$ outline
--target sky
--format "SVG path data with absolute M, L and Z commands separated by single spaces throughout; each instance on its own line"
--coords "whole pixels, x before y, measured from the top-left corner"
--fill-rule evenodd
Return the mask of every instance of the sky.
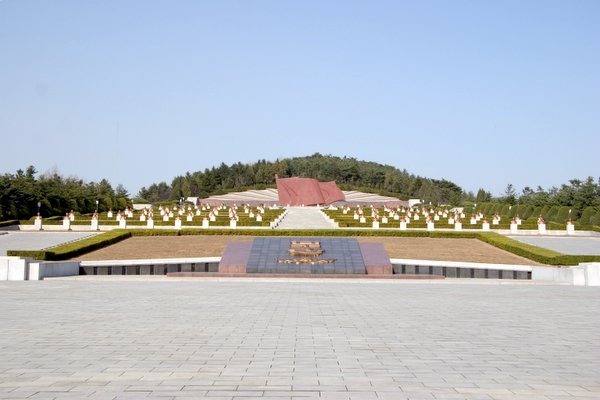
M 133 196 L 141 187 L 221 164 L 310 155 L 316 152 L 388 164 L 425 177 L 451 180 L 470 192 L 482 187 L 499 196 L 509 182 L 517 188 L 558 186 L 573 178 L 600 177 L 600 2 L 595 0 L 403 1 L 283 1 L 279 0 L 191 1 L 88 1 L 0 0 L 0 173 L 12 173 L 33 164 L 40 173 L 51 170 L 91 182 L 106 178 L 112 185 L 123 184 Z

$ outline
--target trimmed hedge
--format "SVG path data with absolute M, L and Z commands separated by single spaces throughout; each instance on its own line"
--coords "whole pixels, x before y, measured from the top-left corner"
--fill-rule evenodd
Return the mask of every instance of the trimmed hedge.
M 7 220 L 5 221 L 0 221 L 0 227 L 4 227 L 16 225 L 19 225 L 19 220 Z
M 279 230 L 231 229 L 212 229 L 208 230 L 190 229 L 180 230 L 115 230 L 92 237 L 60 246 L 51 250 L 35 251 L 8 251 L 7 255 L 29 257 L 40 260 L 66 260 L 113 244 L 133 236 L 181 236 L 194 235 L 209 236 L 213 235 L 248 236 L 336 237 L 415 237 L 478 239 L 495 247 L 543 264 L 552 265 L 576 265 L 582 262 L 600 262 L 600 256 L 586 255 L 566 255 L 550 250 L 520 242 L 494 232 L 469 232 L 408 230 L 404 231 L 394 230 L 374 230 L 370 229 L 360 230 Z

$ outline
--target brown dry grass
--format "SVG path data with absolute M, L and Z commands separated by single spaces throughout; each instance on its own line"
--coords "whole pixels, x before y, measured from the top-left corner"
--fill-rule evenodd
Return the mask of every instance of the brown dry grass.
M 397 238 L 389 237 L 358 237 L 360 242 L 378 242 L 383 244 L 391 258 L 416 259 L 436 260 L 528 265 L 540 265 L 535 262 L 499 249 L 475 239 L 412 238 L 408 237 Z M 173 258 L 221 256 L 228 242 L 233 241 L 250 241 L 254 238 L 250 236 L 163 236 L 154 237 L 133 237 L 103 249 L 81 256 L 76 260 L 104 260 L 127 259 Z

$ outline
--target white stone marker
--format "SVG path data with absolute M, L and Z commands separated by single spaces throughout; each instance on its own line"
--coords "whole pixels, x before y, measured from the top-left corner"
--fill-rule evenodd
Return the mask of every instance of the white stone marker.
M 69 230 L 71 229 L 70 224 L 71 226 L 71 222 L 70 219 L 66 218 L 64 219 L 63 220 L 63 229 L 65 230 Z
M 232 229 L 236 229 L 237 227 L 237 221 L 235 219 L 231 219 L 230 222 L 229 228 L 230 227 Z
M 510 233 L 512 234 L 516 234 L 518 231 L 518 224 L 516 223 L 511 223 L 510 226 Z
M 428 222 L 427 225 L 427 230 L 429 231 L 433 231 L 435 229 L 434 224 L 434 222 Z
M 372 225 L 373 229 L 379 229 L 379 221 L 373 221 Z
M 147 223 L 147 229 L 154 229 L 154 223 L 153 218 L 152 220 L 151 218 L 146 221 Z
M 538 230 L 539 234 L 546 234 L 546 224 L 538 224 Z
M 407 223 L 405 221 L 401 221 L 400 224 L 400 230 L 406 230 L 407 228 Z
M 461 231 L 462 229 L 462 223 L 460 222 L 458 222 L 454 224 L 456 232 L 457 231 Z
M 99 223 L 97 219 L 92 219 L 91 222 L 91 229 L 92 231 L 96 231 L 99 230 Z
M 482 225 L 483 232 L 484 231 L 490 231 L 490 224 L 488 222 L 484 222 Z
M 575 225 L 571 223 L 572 224 L 567 224 L 566 230 L 568 235 L 572 235 L 575 234 Z
M 126 228 L 126 219 L 124 216 L 119 222 L 119 228 L 124 229 Z
M 205 217 L 202 222 L 202 228 L 209 228 L 209 220 Z

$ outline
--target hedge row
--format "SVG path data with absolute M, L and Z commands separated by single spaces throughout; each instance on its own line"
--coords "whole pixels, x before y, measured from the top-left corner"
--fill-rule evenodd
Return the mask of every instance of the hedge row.
M 65 260 L 108 246 L 132 236 L 178 236 L 197 235 L 266 236 L 317 237 L 354 237 L 359 236 L 382 237 L 418 237 L 441 238 L 467 238 L 480 240 L 501 249 L 543 264 L 552 265 L 576 265 L 582 262 L 600 262 L 600 256 L 576 255 L 566 255 L 553 251 L 523 243 L 493 232 L 470 232 L 436 231 L 362 230 L 272 230 L 226 229 L 199 230 L 195 229 L 183 229 L 181 230 L 115 230 L 86 239 L 59 246 L 52 250 L 40 251 L 8 251 L 8 255 L 31 257 L 40 260 Z
M 4 221 L 0 221 L 0 227 L 5 227 L 15 225 L 19 225 L 19 221 L 17 220 L 8 220 Z

